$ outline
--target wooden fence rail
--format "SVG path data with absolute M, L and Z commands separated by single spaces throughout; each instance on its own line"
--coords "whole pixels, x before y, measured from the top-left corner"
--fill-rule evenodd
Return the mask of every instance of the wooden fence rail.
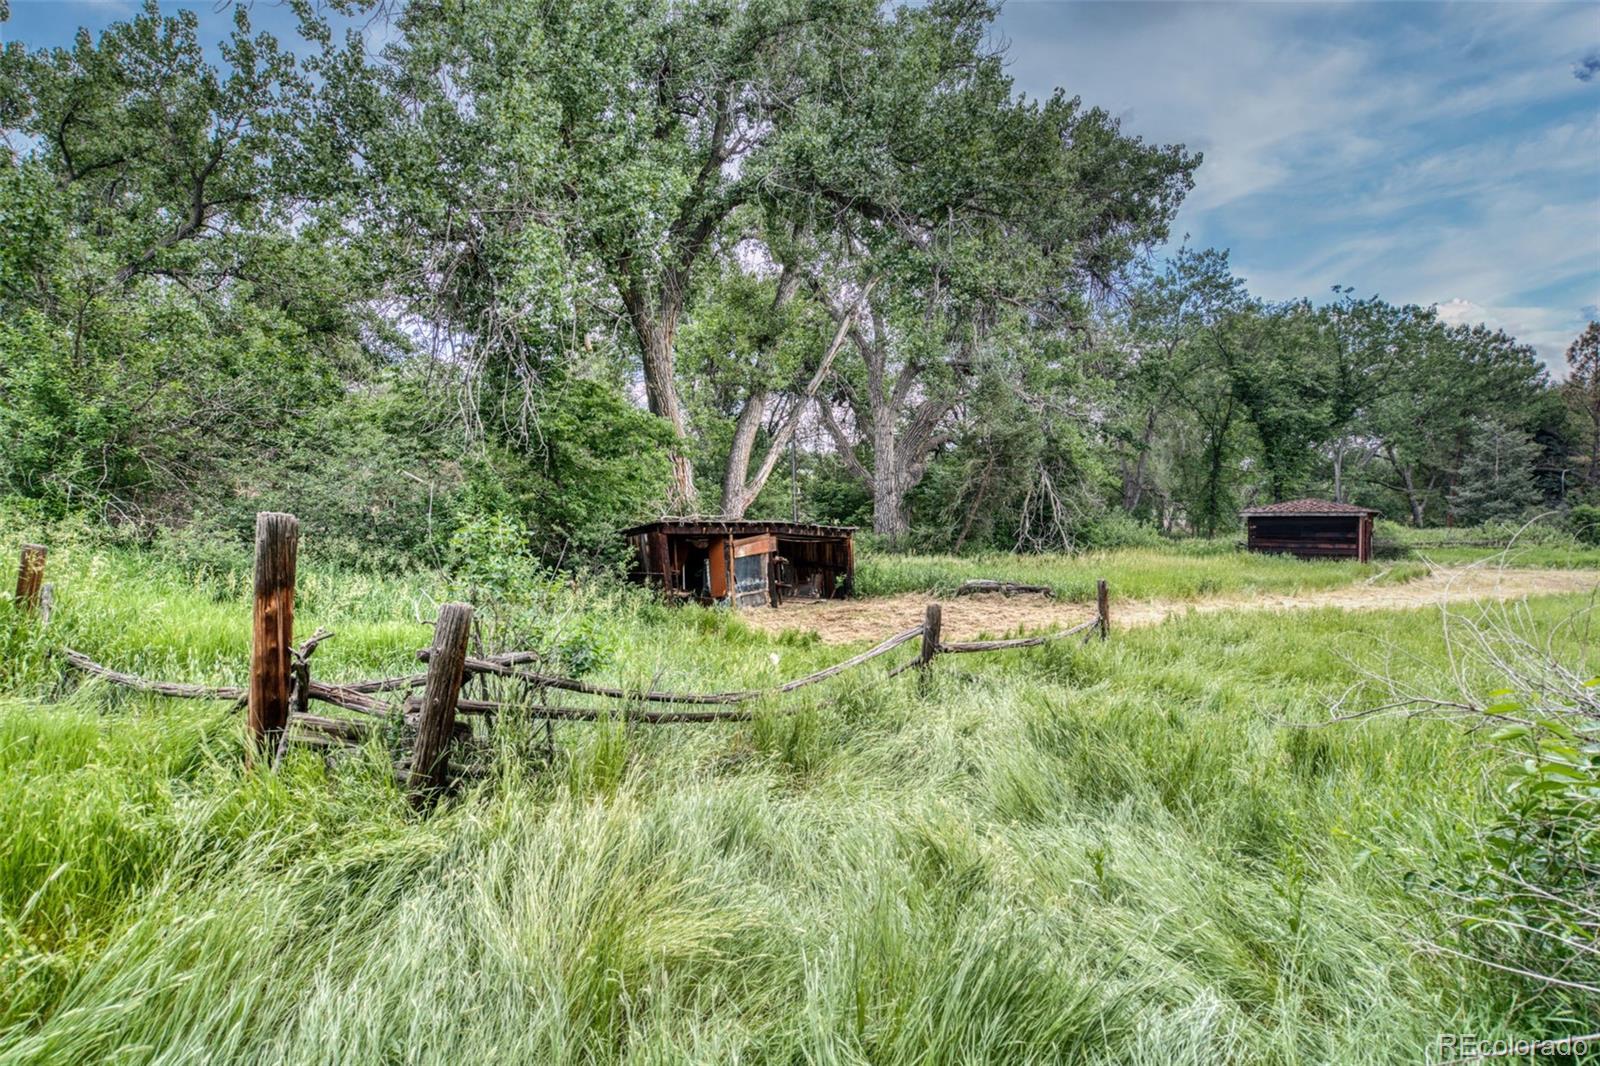
M 839 663 L 768 688 L 705 693 L 635 690 L 583 681 L 528 668 L 541 657 L 531 650 L 468 656 L 473 610 L 466 604 L 444 604 L 435 623 L 432 646 L 418 653 L 426 672 L 337 683 L 317 682 L 310 677 L 310 659 L 318 644 L 334 635 L 322 629 L 297 647 L 292 641 L 298 521 L 289 514 L 258 514 L 249 680 L 247 686 L 210 686 L 151 680 L 104 666 L 78 650 L 64 649 L 69 666 L 112 683 L 165 697 L 229 701 L 246 708 L 252 753 L 274 752 L 274 762 L 290 742 L 320 745 L 360 745 L 376 734 L 380 720 L 399 713 L 415 731 L 413 747 L 398 776 L 416 802 L 438 793 L 447 784 L 450 741 L 472 732 L 456 716 L 513 713 L 537 720 L 585 721 L 613 717 L 607 707 L 554 705 L 463 698 L 465 679 L 492 676 L 520 684 L 538 694 L 555 690 L 630 703 L 620 717 L 643 724 L 700 723 L 750 720 L 756 712 L 740 705 L 805 688 L 866 664 L 914 640 L 920 640 L 917 656 L 886 672 L 888 679 L 914 668 L 926 676 L 938 655 L 992 652 L 1037 647 L 1086 633 L 1105 639 L 1109 631 L 1108 583 L 1097 581 L 1095 616 L 1061 631 L 1022 638 L 943 642 L 941 605 L 929 603 L 922 621 Z M 45 548 L 25 545 L 18 576 L 17 603 L 37 606 L 44 568 Z M 313 700 L 379 721 L 334 718 L 308 713 Z M 423 690 L 392 705 L 384 695 Z M 705 709 L 657 709 L 639 704 L 676 704 Z

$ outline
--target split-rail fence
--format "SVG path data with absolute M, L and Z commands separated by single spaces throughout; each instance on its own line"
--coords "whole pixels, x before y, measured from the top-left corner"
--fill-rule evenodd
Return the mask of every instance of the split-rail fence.
M 874 646 L 836 664 L 768 688 L 699 693 L 630 690 L 534 670 L 540 655 L 526 650 L 474 656 L 467 653 L 474 608 L 462 602 L 440 606 L 430 647 L 417 653 L 426 668 L 416 673 L 350 682 L 322 682 L 311 679 L 312 653 L 333 634 L 320 629 L 298 645 L 292 641 L 299 524 L 293 515 L 265 511 L 257 516 L 251 651 L 247 685 L 238 688 L 150 680 L 104 666 L 78 650 L 64 648 L 65 661 L 74 669 L 114 684 L 167 697 L 231 701 L 246 711 L 250 759 L 278 761 L 290 743 L 330 746 L 363 744 L 399 712 L 413 736 L 410 755 L 398 766 L 397 779 L 419 803 L 443 790 L 448 779 L 450 742 L 472 732 L 459 717 L 517 713 L 535 720 L 594 720 L 614 717 L 645 724 L 741 722 L 754 717 L 753 702 L 813 685 L 873 661 L 910 642 L 920 641 L 916 656 L 887 672 L 889 678 L 913 669 L 925 672 L 938 655 L 991 652 L 1036 647 L 1075 636 L 1105 639 L 1109 632 L 1108 583 L 1097 581 L 1096 615 L 1064 630 L 1014 639 L 945 642 L 941 638 L 941 606 L 928 603 L 921 623 L 886 637 Z M 24 616 L 48 625 L 54 589 L 44 582 L 47 548 L 29 543 L 22 548 L 14 603 Z M 522 684 L 538 702 L 508 702 L 463 697 L 463 684 L 472 677 L 497 677 Z M 603 706 L 559 706 L 544 701 L 550 689 L 625 702 L 620 715 Z M 333 717 L 310 712 L 312 701 L 331 705 L 359 717 Z M 406 693 L 397 707 L 384 696 Z

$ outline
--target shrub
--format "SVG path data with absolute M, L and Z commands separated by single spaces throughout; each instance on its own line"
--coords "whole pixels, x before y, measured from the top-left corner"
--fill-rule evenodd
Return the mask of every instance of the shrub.
M 1600 996 L 1600 727 L 1563 713 L 1553 714 L 1504 698 L 1488 711 L 1521 720 L 1491 734 L 1498 743 L 1526 745 L 1526 758 L 1508 765 L 1498 813 L 1468 857 L 1468 874 L 1453 894 L 1461 903 L 1455 911 L 1465 952 L 1499 969 L 1525 975 L 1532 1000 L 1551 990 L 1585 989 Z
M 1600 545 L 1600 506 L 1592 505 L 1579 505 L 1571 508 L 1568 514 L 1568 525 L 1573 536 L 1581 543 L 1588 545 Z

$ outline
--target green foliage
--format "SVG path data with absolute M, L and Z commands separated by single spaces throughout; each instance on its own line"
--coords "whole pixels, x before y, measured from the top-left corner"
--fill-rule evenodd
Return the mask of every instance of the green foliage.
M 1554 1000 L 1559 1018 L 1564 987 L 1600 988 L 1600 855 L 1600 734 L 1593 722 L 1564 708 L 1556 713 L 1526 704 L 1507 689 L 1490 695 L 1494 700 L 1484 713 L 1511 722 L 1493 731 L 1491 740 L 1527 755 L 1507 766 L 1498 811 L 1467 855 L 1466 879 L 1459 887 L 1458 929 L 1464 950 L 1526 980 L 1525 994 L 1533 1004 Z M 1582 1028 L 1596 1019 L 1579 1011 L 1569 1023 Z
M 1476 422 L 1471 431 L 1451 502 L 1456 513 L 1468 523 L 1513 520 L 1524 516 L 1541 502 L 1542 496 L 1533 471 L 1542 450 L 1529 435 L 1485 418 Z
M 55 515 L 86 508 L 121 522 L 183 523 L 238 455 L 270 452 L 288 441 L 314 404 L 339 393 L 347 374 L 367 366 L 369 342 L 385 332 L 372 324 L 348 249 L 330 240 L 320 215 L 304 205 L 308 190 L 297 183 L 298 125 L 310 92 L 293 59 L 267 34 L 253 34 L 243 6 L 217 66 L 206 60 L 191 12 L 164 18 L 153 3 L 130 20 L 114 23 L 97 41 L 82 33 L 72 49 L 34 52 L 9 47 L 0 57 L 0 127 L 38 146 L 29 155 L 0 157 L 0 432 L 15 444 L 0 455 L 0 492 L 38 501 Z
M 0 161 L 0 497 L 53 516 L 84 512 L 153 540 L 229 544 L 264 506 L 297 512 L 326 559 L 371 569 L 440 564 L 453 531 L 487 513 L 514 516 L 545 562 L 606 568 L 619 560 L 618 525 L 690 503 L 688 470 L 725 487 L 721 506 L 755 516 L 803 515 L 874 527 L 882 537 L 932 550 L 1074 550 L 1150 539 L 1123 514 L 1165 534 L 1228 535 L 1241 503 L 1309 493 L 1361 500 L 1420 525 L 1508 517 L 1532 496 L 1479 476 L 1478 417 L 1537 440 L 1538 493 L 1553 500 L 1582 437 L 1584 344 L 1559 395 L 1526 345 L 1484 328 L 1446 327 L 1434 312 L 1337 291 L 1331 305 L 1254 300 L 1219 251 L 1182 248 L 1166 263 L 1142 265 L 1195 180 L 1197 156 L 1128 135 L 1110 115 L 1063 93 L 1020 99 L 991 35 L 992 5 L 933 5 L 592 2 L 556 9 L 521 0 L 510 5 L 412 4 L 400 11 L 381 55 L 336 34 L 311 5 L 296 6 L 307 46 L 291 50 L 252 28 L 245 4 L 218 50 L 202 48 L 193 16 L 150 7 L 60 50 L 8 46 L 0 60 L 0 128 L 13 146 Z M 794 486 L 779 446 L 801 425 Z M 1091 298 L 1107 281 L 1129 293 L 1124 303 Z M 835 351 L 828 342 L 852 308 L 858 317 Z
M 912 592 L 949 595 L 966 579 L 994 579 L 1049 586 L 1060 600 L 1092 603 L 1097 579 L 1108 579 L 1114 600 L 1185 599 L 1213 595 L 1310 591 L 1381 579 L 1401 582 L 1427 573 L 1424 563 L 1356 564 L 1346 561 L 1309 562 L 1287 557 L 1240 552 L 1231 540 L 1163 542 L 1158 546 L 1143 546 L 1148 534 L 1143 526 L 1128 531 L 1135 547 L 1113 546 L 1074 555 L 983 552 L 960 556 L 912 555 L 861 549 L 857 569 L 857 590 L 864 596 L 885 596 Z M 1109 539 L 1116 531 L 1110 528 L 1101 534 Z
M 1583 544 L 1593 546 L 1600 545 L 1600 505 L 1575 505 L 1567 512 L 1567 520 L 1574 537 Z
M 553 768 L 529 761 L 508 715 L 470 787 L 423 821 L 410 814 L 378 749 L 332 760 L 297 752 L 273 775 L 241 771 L 239 719 L 224 707 L 135 696 L 92 685 L 48 703 L 58 669 L 6 678 L 0 698 L 0 823 L 11 846 L 0 851 L 0 1062 L 244 1060 L 384 1062 L 426 1031 L 428 1057 L 611 1063 L 644 1059 L 1127 1062 L 1407 1062 L 1439 1030 L 1525 1037 L 1570 1033 L 1558 1004 L 1508 1015 L 1522 981 L 1414 947 L 1416 931 L 1436 920 L 1435 899 L 1405 886 L 1404 870 L 1448 867 L 1504 809 L 1481 785 L 1500 760 L 1448 724 L 1386 720 L 1314 730 L 1332 700 L 1382 697 L 1368 673 L 1388 654 L 1451 670 L 1433 612 L 1198 614 L 1084 646 L 938 660 L 929 689 L 868 674 L 767 709 L 749 724 L 646 729 L 617 722 L 560 724 Z M 56 635 L 123 669 L 178 680 L 238 682 L 248 644 L 247 581 L 227 590 L 162 554 L 81 542 L 63 532 L 50 564 L 61 593 Z M 485 521 L 457 539 L 456 574 L 356 574 L 307 565 L 298 626 L 338 630 L 317 653 L 318 677 L 333 680 L 404 670 L 427 638 L 428 605 L 463 592 L 465 574 L 500 586 L 493 595 L 559 595 L 512 520 Z M 543 610 L 589 617 L 614 650 L 594 671 L 610 683 L 693 689 L 756 686 L 835 662 L 854 650 L 766 638 L 722 612 L 647 606 L 599 584 Z M 1358 572 L 1232 554 L 1222 544 L 1171 550 L 1162 595 L 1211 558 L 1320 576 Z M 1534 632 L 1564 658 L 1581 653 L 1565 620 L 1576 601 L 1533 605 Z M 1156 571 L 1149 557 L 1093 564 Z

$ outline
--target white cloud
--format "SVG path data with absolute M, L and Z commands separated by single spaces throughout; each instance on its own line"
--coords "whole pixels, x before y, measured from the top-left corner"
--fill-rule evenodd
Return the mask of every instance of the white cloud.
M 1565 347 L 1583 324 L 1582 305 L 1600 300 L 1600 82 L 1582 84 L 1571 69 L 1600 39 L 1600 4 L 1101 4 L 1012 5 L 1001 17 L 1012 36 L 1013 74 L 1029 93 L 1042 94 L 1057 84 L 1123 117 L 1126 130 L 1153 140 L 1183 142 L 1207 155 L 1174 232 L 1193 234 L 1194 242 L 1231 247 L 1237 270 L 1266 298 L 1325 297 L 1337 282 L 1399 302 L 1431 304 L 1518 335 L 1559 371 Z
M 1438 304 L 1438 315 L 1441 320 L 1452 326 L 1484 322 L 1488 316 L 1486 310 L 1476 303 L 1459 297 L 1456 297 Z

